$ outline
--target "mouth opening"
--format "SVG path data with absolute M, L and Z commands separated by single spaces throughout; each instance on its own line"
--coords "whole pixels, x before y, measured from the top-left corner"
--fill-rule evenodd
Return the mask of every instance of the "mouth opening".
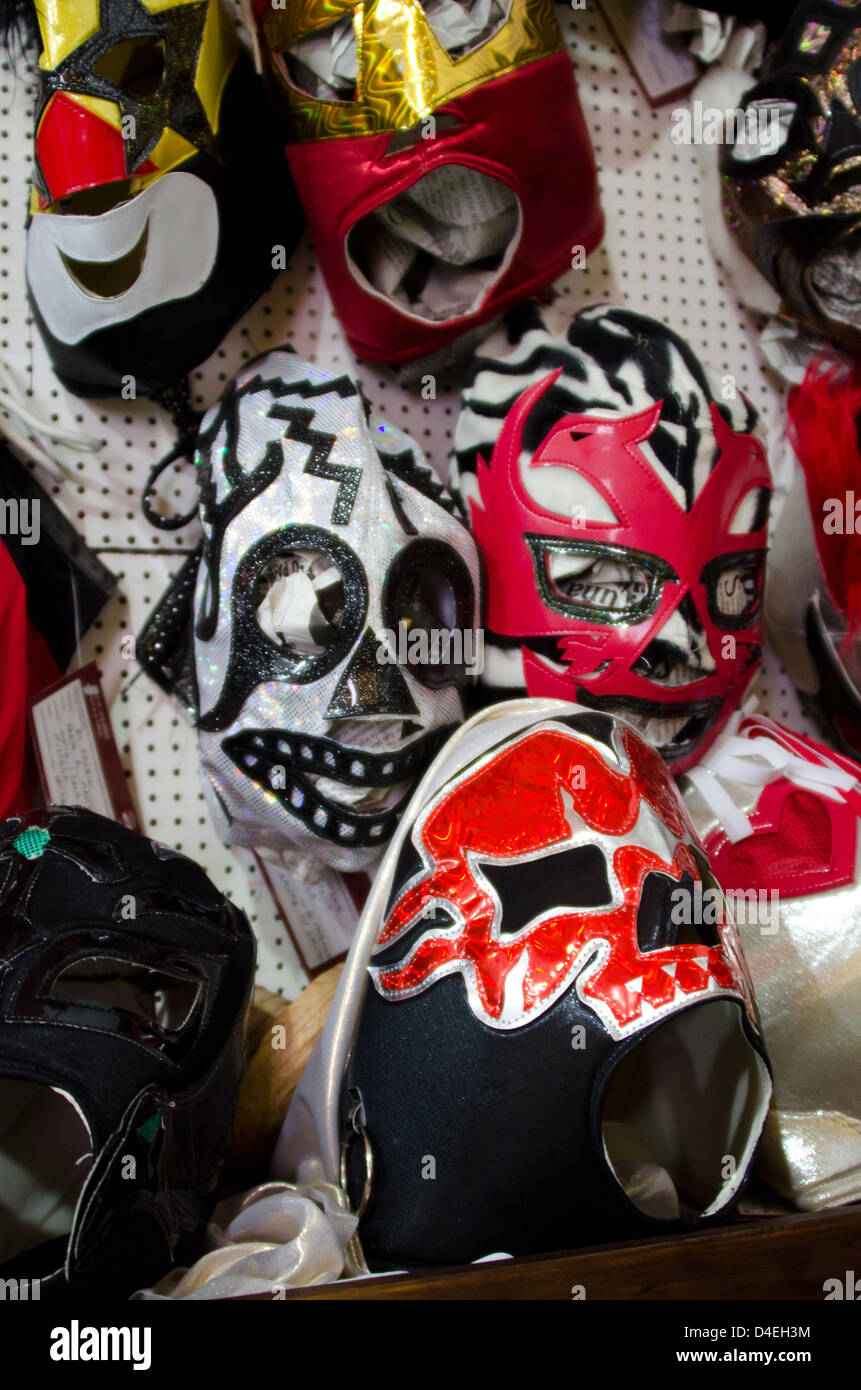
M 766 1065 L 745 1036 L 740 1005 L 727 998 L 685 1009 L 659 1026 L 617 1064 L 608 1085 L 601 1114 L 604 1155 L 613 1175 L 637 1210 L 656 1220 L 690 1220 L 718 1213 L 732 1201 L 742 1183 L 765 1119 L 772 1090 Z
M 83 261 L 72 258 L 60 249 L 61 259 L 70 277 L 89 296 L 102 299 L 117 298 L 127 293 L 138 279 L 143 269 L 147 249 L 149 226 L 148 220 L 142 234 L 133 247 L 121 257 L 110 261 Z
M 621 697 L 596 697 L 578 687 L 577 700 L 586 707 L 616 714 L 625 719 L 660 752 L 667 762 L 672 763 L 692 753 L 709 733 L 720 713 L 721 704 L 720 700 L 703 700 L 675 704 L 636 700 L 628 701 Z
M 313 832 L 342 845 L 365 848 L 385 843 L 391 837 L 416 780 L 451 733 L 453 725 L 413 738 L 400 748 L 371 749 L 366 746 L 346 746 L 334 738 L 314 736 L 283 730 L 250 730 L 224 740 L 223 749 L 237 767 Z M 411 722 L 400 721 L 402 735 Z M 370 723 L 363 736 L 375 727 Z
M 10 1276 L 9 1262 L 15 1260 L 15 1271 L 34 1277 L 46 1277 L 64 1264 L 66 1239 L 71 1232 L 78 1200 L 93 1163 L 92 1140 L 83 1117 L 70 1098 L 46 1085 L 0 1079 L 0 1267 L 5 1278 Z

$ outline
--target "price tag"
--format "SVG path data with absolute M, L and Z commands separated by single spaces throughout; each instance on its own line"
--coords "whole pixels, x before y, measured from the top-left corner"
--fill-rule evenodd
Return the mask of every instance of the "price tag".
M 104 697 L 98 667 L 91 663 L 41 692 L 29 701 L 29 718 L 42 788 L 47 804 L 81 806 L 136 830 L 141 828 L 132 803 Z
M 307 883 L 298 879 L 279 864 L 255 854 L 258 865 L 276 904 L 279 914 L 307 974 L 312 977 L 345 958 L 355 934 L 361 910 L 369 888 L 369 878 L 363 873 L 342 874 L 327 868 L 315 883 Z

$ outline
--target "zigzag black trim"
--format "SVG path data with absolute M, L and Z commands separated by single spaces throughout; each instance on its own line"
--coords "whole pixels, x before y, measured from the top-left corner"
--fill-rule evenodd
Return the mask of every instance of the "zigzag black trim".
M 406 484 L 414 488 L 426 497 L 460 520 L 457 504 L 430 468 L 419 464 L 411 450 L 404 450 L 397 454 L 388 454 L 378 449 L 379 456 L 385 469 Z
M 310 425 L 316 414 L 311 408 L 285 406 L 275 403 L 268 413 L 269 418 L 286 421 L 289 427 L 282 437 L 310 446 L 311 452 L 303 470 L 305 474 L 336 482 L 338 487 L 331 515 L 331 524 L 344 525 L 349 524 L 360 483 L 362 470 L 359 466 L 333 463 L 328 460 L 338 436 L 314 430 Z
M 307 379 L 287 383 L 280 379 L 265 381 L 259 378 L 254 379 L 260 384 L 255 388 L 268 390 L 276 397 L 298 395 L 306 399 L 334 393 L 344 399 L 361 394 L 356 385 L 346 374 L 336 378 L 316 384 Z

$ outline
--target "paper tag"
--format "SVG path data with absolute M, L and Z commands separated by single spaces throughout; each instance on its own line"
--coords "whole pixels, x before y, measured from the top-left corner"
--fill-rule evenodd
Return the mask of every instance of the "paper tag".
M 102 690 L 99 668 L 92 662 L 30 699 L 28 711 L 42 789 L 48 804 L 85 807 L 139 832 L 140 827 L 130 796 Z
M 688 90 L 697 80 L 700 70 L 694 56 L 679 43 L 665 35 L 659 18 L 659 0 L 601 0 L 601 7 L 631 68 L 651 105 L 656 106 Z
M 327 868 L 314 884 L 300 881 L 282 866 L 255 854 L 261 873 L 272 895 L 287 932 L 307 974 L 312 977 L 345 958 L 355 934 L 362 906 L 369 887 L 368 875 L 356 873 L 342 874 Z

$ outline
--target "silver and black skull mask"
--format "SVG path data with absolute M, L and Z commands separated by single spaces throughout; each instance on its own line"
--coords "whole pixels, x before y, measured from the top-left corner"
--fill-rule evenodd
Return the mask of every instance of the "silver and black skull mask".
M 251 365 L 230 384 L 220 404 L 205 419 L 197 442 L 204 544 L 194 597 L 193 638 L 201 769 L 213 818 L 224 841 L 307 855 L 339 869 L 361 869 L 389 839 L 418 775 L 464 715 L 463 692 L 475 663 L 479 586 L 477 551 L 454 506 L 410 437 L 374 417 L 356 384 L 279 349 Z

